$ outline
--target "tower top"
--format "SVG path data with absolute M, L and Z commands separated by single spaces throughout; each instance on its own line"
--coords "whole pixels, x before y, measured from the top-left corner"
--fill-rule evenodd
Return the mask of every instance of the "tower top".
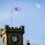
M 19 28 L 17 27 L 10 27 L 9 25 L 5 25 L 5 27 L 0 30 L 1 34 L 0 33 L 1 36 L 6 33 L 19 33 L 23 34 L 24 32 L 24 26 L 20 26 Z

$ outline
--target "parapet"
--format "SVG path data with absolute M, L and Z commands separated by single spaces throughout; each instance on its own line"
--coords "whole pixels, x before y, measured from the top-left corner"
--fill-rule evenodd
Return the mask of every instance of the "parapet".
M 19 33 L 24 34 L 24 26 L 20 26 L 19 28 L 17 27 L 10 27 L 9 25 L 5 25 L 5 27 L 0 30 L 2 36 L 4 33 Z

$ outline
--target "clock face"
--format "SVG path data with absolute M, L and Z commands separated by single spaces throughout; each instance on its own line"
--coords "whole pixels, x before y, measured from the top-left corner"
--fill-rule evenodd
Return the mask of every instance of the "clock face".
M 17 42 L 18 39 L 17 36 L 12 36 L 12 40 L 13 42 Z

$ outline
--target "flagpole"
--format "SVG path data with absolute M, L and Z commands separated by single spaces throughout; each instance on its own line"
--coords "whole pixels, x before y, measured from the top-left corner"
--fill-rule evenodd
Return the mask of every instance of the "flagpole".
M 20 9 L 17 7 L 15 7 L 11 9 L 11 25 L 12 27 L 13 23 L 12 11 L 18 11 L 19 13 Z
M 12 12 L 12 8 L 11 10 L 11 28 L 13 24 Z

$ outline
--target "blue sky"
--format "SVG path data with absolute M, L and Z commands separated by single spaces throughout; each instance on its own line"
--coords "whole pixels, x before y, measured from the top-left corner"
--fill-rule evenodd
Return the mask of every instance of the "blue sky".
M 32 44 L 30 45 L 45 45 L 45 34 L 44 36 L 45 32 L 45 0 L 0 0 L 0 28 L 4 27 L 4 25 L 9 24 L 10 26 L 13 25 L 11 26 L 17 27 L 15 26 L 19 27 L 20 25 L 24 25 L 25 27 L 24 40 L 24 42 L 26 42 L 26 40 L 30 40 L 28 41 Z M 16 7 L 16 6 L 20 8 L 22 10 L 19 12 L 17 12 L 13 10 L 12 12 L 12 15 L 11 13 L 12 8 Z M 0 43 L 1 41 L 0 45 L 2 45 L 2 39 L 0 37 Z M 12 21 L 12 25 L 11 23 L 11 14 L 13 20 Z M 24 44 L 25 44 L 25 43 L 24 43 Z

